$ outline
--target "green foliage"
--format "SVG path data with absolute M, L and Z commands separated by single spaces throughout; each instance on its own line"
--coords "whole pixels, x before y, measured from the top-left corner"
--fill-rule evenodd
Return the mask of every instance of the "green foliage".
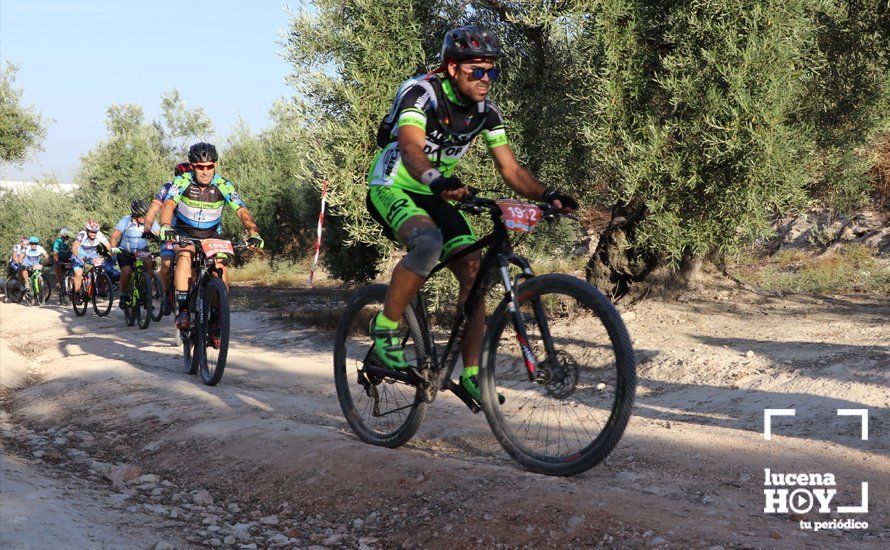
M 269 250 L 292 260 L 303 258 L 315 241 L 315 231 L 320 203 L 320 193 L 312 181 L 304 179 L 302 170 L 307 130 L 293 111 L 280 104 L 273 109 L 272 116 L 275 123 L 272 128 L 258 135 L 253 135 L 244 124 L 239 125 L 228 139 L 222 160 L 221 171 L 236 184 L 259 227 Z M 233 217 L 225 222 L 226 232 L 235 233 L 241 230 L 240 222 Z
M 380 1 L 374 0 L 321 0 L 314 2 L 315 12 L 306 10 L 294 15 L 285 43 L 286 56 L 295 69 L 287 79 L 297 92 L 294 108 L 311 128 L 311 137 L 304 142 L 306 163 L 302 168 L 302 178 L 318 186 L 328 178 L 332 213 L 341 217 L 348 231 L 347 242 L 371 243 L 380 241 L 380 230 L 369 219 L 364 207 L 365 181 L 375 153 L 374 136 L 381 117 L 389 107 L 398 84 L 407 78 L 424 70 L 425 54 L 421 45 L 422 21 L 415 15 L 412 2 L 401 0 Z
M 26 107 L 21 104 L 22 96 L 22 89 L 15 86 L 15 80 L 18 67 L 8 61 L 0 67 L 0 161 L 19 164 L 27 160 L 30 154 L 41 148 L 41 143 L 46 135 L 46 123 L 33 107 Z
M 167 129 L 166 144 L 168 148 L 178 158 L 185 158 L 190 145 L 214 134 L 212 122 L 201 107 L 187 110 L 178 90 L 174 89 L 164 94 L 161 102 L 162 118 Z
M 855 0 L 814 6 L 813 14 L 816 24 L 815 39 L 819 52 L 813 56 L 819 67 L 798 94 L 799 110 L 795 115 L 798 119 L 811 121 L 815 129 L 814 173 L 808 188 L 811 194 L 827 205 L 846 211 L 861 204 L 869 197 L 870 183 L 866 175 L 875 160 L 857 151 L 871 136 L 890 127 L 890 31 L 890 4 L 885 0 Z
M 24 190 L 0 192 L 0 246 L 8 258 L 8 251 L 20 235 L 37 235 L 47 250 L 62 226 L 75 231 L 83 222 L 75 213 L 73 197 L 59 191 L 56 180 L 48 179 Z
M 147 122 L 141 106 L 129 104 L 112 105 L 107 112 L 107 137 L 81 158 L 81 166 L 75 178 L 79 186 L 75 195 L 76 203 L 84 218 L 90 216 L 99 220 L 104 229 L 112 226 L 129 211 L 130 201 L 139 198 L 148 201 L 161 184 L 172 179 L 172 167 L 183 160 L 188 146 L 193 140 L 203 139 L 212 129 L 211 122 L 200 108 L 190 110 L 186 108 L 178 92 L 174 90 L 163 96 L 161 104 L 163 122 Z

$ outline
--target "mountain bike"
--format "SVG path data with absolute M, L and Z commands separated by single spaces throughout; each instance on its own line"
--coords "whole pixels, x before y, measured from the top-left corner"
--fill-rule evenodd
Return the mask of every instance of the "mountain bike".
M 144 260 L 152 258 L 152 253 L 145 251 L 138 251 L 132 254 L 135 258 L 133 270 L 123 300 L 125 319 L 128 327 L 138 323 L 139 329 L 147 329 L 153 317 L 153 298 L 152 281 L 154 273 L 146 270 Z M 120 254 L 130 254 L 124 251 Z
M 89 305 L 91 303 L 96 315 L 102 317 L 107 316 L 111 311 L 114 299 L 114 287 L 111 279 L 104 269 L 105 257 L 97 256 L 84 264 L 81 288 L 79 293 L 75 293 L 73 275 L 66 276 L 65 280 L 66 288 L 70 290 L 69 294 L 72 298 L 72 306 L 77 316 L 84 316 Z M 79 297 L 79 301 L 74 299 L 75 295 Z
M 179 246 L 194 245 L 195 251 L 192 257 L 193 282 L 188 293 L 189 329 L 180 330 L 183 352 L 183 369 L 188 374 L 195 375 L 199 370 L 204 384 L 214 386 L 220 381 L 225 368 L 229 343 L 230 323 L 230 314 L 227 289 L 222 279 L 222 268 L 216 264 L 219 259 L 226 263 L 239 250 L 247 248 L 247 243 L 234 243 L 220 239 L 199 239 L 178 235 L 176 241 Z
M 51 286 L 48 279 L 42 272 L 43 266 L 39 264 L 27 268 L 30 273 L 27 286 L 23 286 L 17 274 L 8 278 L 5 284 L 5 290 L 8 300 L 14 303 L 25 303 L 25 305 L 41 305 L 47 303 L 51 294 Z
M 376 284 L 358 291 L 347 303 L 337 329 L 334 353 L 334 372 L 338 399 L 347 422 L 360 439 L 370 444 L 393 448 L 404 444 L 417 432 L 427 408 L 441 391 L 450 390 L 474 413 L 483 410 L 491 430 L 507 453 L 527 470 L 548 475 L 567 476 L 586 471 L 605 459 L 617 444 L 629 420 L 636 388 L 636 361 L 627 330 L 617 310 L 601 292 L 583 280 L 562 274 L 535 275 L 528 261 L 514 252 L 508 231 L 528 234 L 541 219 L 554 221 L 563 216 L 548 205 L 473 197 L 457 204 L 460 209 L 471 214 L 489 213 L 493 227 L 491 233 L 435 267 L 431 276 L 457 260 L 478 250 L 485 250 L 476 279 L 463 308 L 457 311 L 443 348 L 437 344 L 426 294 L 423 288 L 405 311 L 398 330 L 406 358 L 413 365 L 403 372 L 385 369 L 374 356 L 368 321 L 382 308 L 388 285 Z M 481 355 L 479 378 L 481 403 L 476 401 L 459 382 L 451 380 L 472 311 L 496 288 L 496 282 L 503 286 L 502 298 L 487 319 Z

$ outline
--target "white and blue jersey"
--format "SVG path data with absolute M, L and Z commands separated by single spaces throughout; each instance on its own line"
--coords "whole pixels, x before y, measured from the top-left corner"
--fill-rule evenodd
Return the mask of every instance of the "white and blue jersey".
M 11 254 L 9 260 L 10 264 L 17 264 L 21 262 L 21 255 L 26 247 L 21 244 L 17 244 L 12 247 Z
M 90 239 L 86 231 L 82 229 L 76 236 L 74 240 L 75 242 L 79 243 L 79 245 L 76 257 L 81 259 L 88 258 L 92 258 L 98 256 L 97 248 L 99 244 L 103 244 L 106 248 L 110 248 L 109 242 L 105 236 L 101 231 L 98 231 L 94 239 Z
M 41 264 L 41 257 L 47 254 L 45 249 L 42 246 L 38 245 L 33 248 L 29 246 L 24 250 L 24 256 L 22 262 L 22 266 L 31 267 Z
M 119 246 L 123 251 L 132 252 L 143 251 L 147 249 L 149 242 L 142 237 L 145 230 L 144 224 L 140 224 L 133 220 L 132 216 L 124 216 L 115 227 L 116 230 L 121 232 L 121 238 Z M 152 231 L 157 233 L 160 228 L 156 220 L 152 226 Z

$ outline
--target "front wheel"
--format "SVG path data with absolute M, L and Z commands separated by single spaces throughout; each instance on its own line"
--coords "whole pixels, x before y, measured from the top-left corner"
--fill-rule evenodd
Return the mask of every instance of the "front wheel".
M 133 305 L 134 287 L 135 289 L 136 280 L 135 275 L 131 280 L 127 289 L 123 291 L 121 302 L 125 317 L 126 326 L 134 326 L 136 322 L 136 309 Z
M 18 275 L 13 275 L 6 280 L 5 287 L 5 291 L 8 301 L 14 303 L 20 303 L 24 296 L 24 290 L 18 280 Z
M 90 299 L 88 294 L 85 291 L 85 285 L 89 282 L 87 281 L 88 275 L 82 277 L 80 292 L 75 292 L 74 287 L 74 280 L 73 276 L 66 276 L 66 288 L 68 288 L 72 306 L 75 313 L 78 317 L 84 316 L 89 306 Z
M 201 376 L 203 381 L 206 385 L 214 386 L 220 381 L 226 365 L 230 327 L 230 314 L 226 286 L 220 279 L 212 277 L 207 280 L 203 290 L 203 298 L 199 320 L 197 344 L 197 352 Z
M 136 318 L 140 329 L 146 329 L 150 324 L 152 317 L 153 301 L 151 279 L 145 272 L 137 273 L 136 281 L 138 293 L 138 297 L 134 306 L 136 313 Z
M 112 308 L 114 300 L 114 290 L 112 282 L 109 276 L 105 272 L 94 274 L 95 277 L 93 287 L 91 290 L 92 296 L 92 302 L 93 308 L 97 316 L 103 317 L 108 315 Z
M 376 366 L 373 356 L 373 342 L 369 333 L 369 325 L 372 317 L 382 310 L 387 290 L 387 285 L 377 284 L 360 290 L 348 302 L 338 324 L 334 352 L 334 371 L 337 394 L 344 416 L 354 432 L 362 441 L 374 445 L 392 448 L 400 446 L 410 440 L 420 427 L 428 404 L 423 401 L 420 389 L 391 378 L 381 377 L 366 371 L 365 367 L 370 364 Z M 420 334 L 413 310 L 408 306 L 398 328 L 405 356 L 409 364 L 418 365 L 426 358 L 424 339 Z
M 51 286 L 47 277 L 41 273 L 33 279 L 34 302 L 39 305 L 47 304 L 51 296 Z
M 577 278 L 556 274 L 534 277 L 515 289 L 518 305 L 515 318 L 506 301 L 502 302 L 489 319 L 484 342 L 480 386 L 485 414 L 492 431 L 505 450 L 526 469 L 548 475 L 568 476 L 586 471 L 605 459 L 618 443 L 629 420 L 634 399 L 636 383 L 636 361 L 627 330 L 619 314 L 610 301 L 594 287 Z M 528 347 L 538 363 L 532 375 L 521 347 L 521 330 L 516 330 L 516 321 L 525 331 Z M 502 404 L 497 397 L 498 392 L 504 396 Z

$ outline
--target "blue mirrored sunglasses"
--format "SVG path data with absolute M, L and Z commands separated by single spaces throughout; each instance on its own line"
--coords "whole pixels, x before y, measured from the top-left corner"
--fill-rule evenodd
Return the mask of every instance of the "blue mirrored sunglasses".
M 500 73 L 500 68 L 494 67 L 487 69 L 481 67 L 471 68 L 470 73 L 473 79 L 481 79 L 487 73 L 490 80 L 494 81 L 498 78 Z

